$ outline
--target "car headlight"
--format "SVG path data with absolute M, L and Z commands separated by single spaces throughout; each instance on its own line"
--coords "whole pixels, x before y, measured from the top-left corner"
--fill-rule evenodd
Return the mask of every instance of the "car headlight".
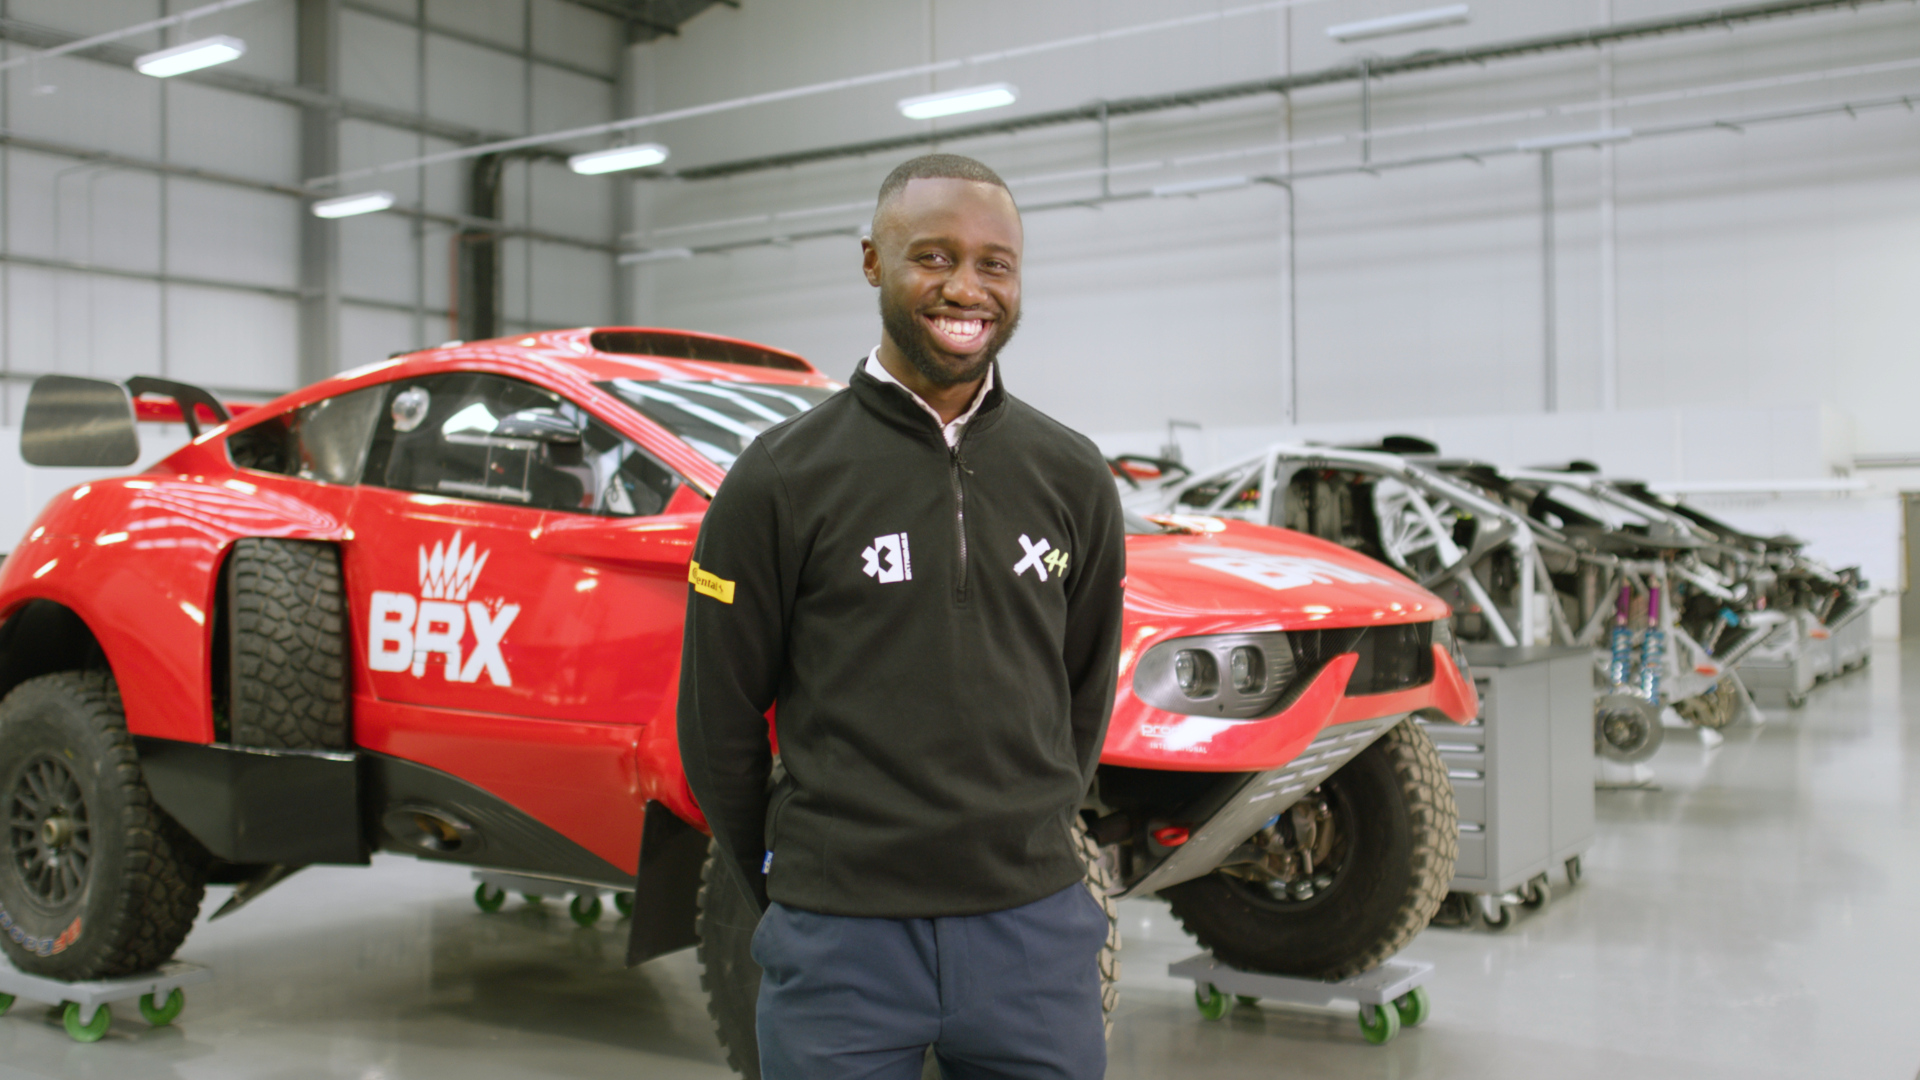
M 1452 617 L 1438 619 L 1432 625 L 1433 642 L 1443 646 L 1462 678 L 1471 683 L 1472 679 L 1471 670 L 1464 653 L 1464 647 L 1454 630 Z
M 1172 713 L 1234 719 L 1250 719 L 1273 714 L 1291 689 L 1298 666 L 1289 636 L 1281 631 L 1182 638 L 1160 643 L 1143 654 L 1133 670 L 1133 692 L 1152 706 Z
M 1212 655 L 1206 651 L 1195 649 L 1184 649 L 1174 654 L 1173 671 L 1176 684 L 1186 697 L 1197 700 L 1213 696 L 1217 680 L 1214 675 L 1215 667 Z

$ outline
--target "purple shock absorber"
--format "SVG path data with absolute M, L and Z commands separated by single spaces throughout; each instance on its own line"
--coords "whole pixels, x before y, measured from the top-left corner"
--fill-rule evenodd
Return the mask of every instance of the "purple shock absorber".
M 1628 627 L 1633 592 L 1630 584 L 1623 582 L 1618 593 L 1614 626 L 1611 632 L 1610 647 L 1609 680 L 1614 687 L 1621 687 L 1627 685 L 1631 663 L 1631 632 Z
M 1664 632 L 1661 628 L 1660 619 L 1661 590 L 1658 584 L 1650 583 L 1648 599 L 1648 626 L 1643 639 L 1639 677 L 1641 694 L 1654 703 L 1659 701 L 1660 673 L 1664 656 Z

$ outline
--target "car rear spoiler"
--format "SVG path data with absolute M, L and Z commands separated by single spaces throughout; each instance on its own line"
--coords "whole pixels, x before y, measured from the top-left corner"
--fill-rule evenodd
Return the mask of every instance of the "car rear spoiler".
M 140 452 L 136 422 L 185 423 L 192 439 L 200 436 L 203 420 L 218 425 L 257 406 L 222 402 L 210 392 L 192 384 L 149 376 L 135 376 L 122 383 L 67 375 L 42 375 L 33 383 L 22 421 L 21 454 L 28 463 L 36 466 L 123 467 L 137 462 Z

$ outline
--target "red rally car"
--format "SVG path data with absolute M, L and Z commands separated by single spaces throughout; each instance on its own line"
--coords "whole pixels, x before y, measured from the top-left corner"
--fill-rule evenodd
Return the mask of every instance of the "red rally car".
M 678 762 L 674 710 L 690 555 L 706 501 L 753 436 L 840 389 L 798 356 L 749 343 L 676 331 L 614 328 L 558 331 L 411 353 L 327 380 L 236 416 L 202 389 L 152 378 L 113 383 L 49 375 L 34 387 L 21 444 L 33 464 L 125 466 L 136 458 L 135 419 L 186 421 L 192 441 L 141 474 L 79 485 L 52 500 L 0 571 L 0 947 L 21 970 L 75 980 L 133 973 L 168 960 L 192 926 L 207 883 L 234 884 L 239 904 L 306 865 L 365 863 L 377 849 L 635 894 L 629 953 L 635 962 L 707 939 L 703 952 L 724 1040 L 742 1046 L 739 1009 L 758 977 L 726 919 L 700 908 L 708 839 Z M 1373 967 L 1426 925 L 1450 880 L 1458 835 L 1451 787 L 1421 724 L 1471 721 L 1478 704 L 1440 600 L 1385 566 L 1318 539 L 1259 525 L 1171 517 L 1129 520 L 1127 622 L 1117 702 L 1096 785 L 1082 812 L 1090 877 L 1110 896 L 1156 893 L 1224 960 L 1266 970 L 1336 977 Z

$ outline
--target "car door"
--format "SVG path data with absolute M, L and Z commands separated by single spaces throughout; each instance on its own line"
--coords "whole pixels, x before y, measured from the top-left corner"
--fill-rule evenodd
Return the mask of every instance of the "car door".
M 356 725 L 361 745 L 451 773 L 518 807 L 620 867 L 636 858 L 644 788 L 634 752 L 643 727 L 671 723 L 686 586 L 685 561 L 623 558 L 628 535 L 684 533 L 688 553 L 698 519 L 666 514 L 683 485 L 672 471 L 578 405 L 531 383 L 487 373 L 456 372 L 398 381 L 390 386 L 368 456 L 346 555 L 361 688 Z M 569 537 L 585 531 L 595 542 L 556 545 L 549 533 Z

